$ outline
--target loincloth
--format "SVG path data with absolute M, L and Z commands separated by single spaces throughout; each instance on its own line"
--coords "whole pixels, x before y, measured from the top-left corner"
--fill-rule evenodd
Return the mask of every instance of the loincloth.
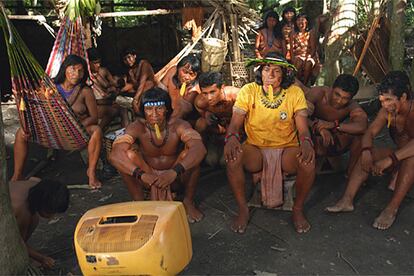
M 150 190 L 150 199 L 154 201 L 173 201 L 174 199 L 173 193 L 172 193 L 171 189 L 171 185 L 176 182 L 178 182 L 181 180 L 178 178 L 172 182 L 169 186 L 164 189 L 161 189 L 154 185 L 151 185 Z M 158 176 L 160 175 L 167 170 L 160 170 L 152 169 L 152 172 Z
M 284 149 L 273 149 L 263 148 L 259 150 L 261 150 L 263 161 L 263 166 L 261 174 L 261 192 L 262 204 L 266 207 L 270 208 L 274 208 L 283 204 L 283 184 L 282 161 L 282 157 Z

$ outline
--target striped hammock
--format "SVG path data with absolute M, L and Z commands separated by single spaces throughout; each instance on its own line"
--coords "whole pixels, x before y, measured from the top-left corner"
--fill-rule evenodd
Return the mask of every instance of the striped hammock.
M 11 71 L 12 90 L 15 98 L 19 114 L 20 123 L 25 133 L 29 134 L 30 140 L 47 148 L 70 150 L 79 150 L 85 148 L 90 137 L 65 99 L 60 94 L 51 78 L 48 76 L 27 47 L 15 28 L 8 19 L 3 6 L 1 6 L 2 12 L 0 15 L 0 26 L 3 30 L 7 48 Z
M 86 60 L 89 68 L 89 64 L 87 54 L 85 42 L 85 36 L 84 31 L 82 25 L 82 20 L 80 16 L 72 20 L 69 16 L 65 16 L 61 22 L 59 31 L 54 43 L 54 45 L 47 64 L 46 72 L 50 77 L 54 78 L 57 74 L 59 70 L 61 65 L 66 57 L 71 54 L 78 55 Z

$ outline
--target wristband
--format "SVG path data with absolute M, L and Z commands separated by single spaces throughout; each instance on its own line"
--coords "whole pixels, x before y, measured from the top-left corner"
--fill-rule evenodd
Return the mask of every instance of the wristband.
M 240 137 L 238 133 L 229 133 L 225 135 L 224 141 L 225 145 L 231 137 L 235 137 L 240 143 Z
M 141 177 L 145 172 L 138 167 L 136 167 L 133 172 L 132 175 L 133 177 L 137 179 L 141 179 Z
M 309 136 L 304 136 L 306 137 L 302 137 L 300 140 L 301 144 L 305 142 L 305 141 L 309 142 L 309 143 L 313 148 L 314 146 L 314 144 L 312 140 Z
M 181 175 L 185 172 L 185 168 L 184 167 L 181 163 L 177 163 L 172 169 L 173 170 L 176 172 L 177 176 L 177 177 Z
M 398 158 L 397 157 L 394 152 L 389 155 L 389 156 L 392 160 L 392 167 L 394 167 L 394 168 L 398 166 L 399 162 Z

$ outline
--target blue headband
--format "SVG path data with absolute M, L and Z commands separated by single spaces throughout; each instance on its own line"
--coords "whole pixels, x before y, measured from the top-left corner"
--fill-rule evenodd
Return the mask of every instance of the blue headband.
M 165 101 L 152 101 L 144 103 L 144 107 L 153 106 L 160 106 L 165 105 Z

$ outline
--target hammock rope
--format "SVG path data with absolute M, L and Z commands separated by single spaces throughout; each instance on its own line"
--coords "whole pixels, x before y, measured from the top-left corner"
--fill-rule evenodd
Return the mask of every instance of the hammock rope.
M 38 63 L 20 36 L 15 28 L 8 19 L 2 6 L 2 12 L 0 15 L 0 25 L 3 29 L 3 32 L 7 47 L 11 73 L 12 90 L 15 97 L 20 121 L 23 131 L 29 136 L 29 140 L 39 144 L 47 148 L 71 150 L 79 150 L 85 148 L 89 139 L 88 134 L 67 102 L 58 92 L 55 84 Z

